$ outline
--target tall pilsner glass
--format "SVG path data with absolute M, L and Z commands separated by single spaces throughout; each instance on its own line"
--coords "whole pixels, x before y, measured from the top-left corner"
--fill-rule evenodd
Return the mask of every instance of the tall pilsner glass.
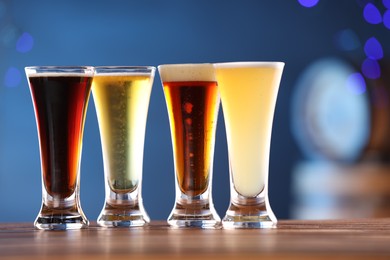
M 174 65 L 162 65 L 158 67 L 163 86 L 169 117 L 173 149 L 176 183 L 176 198 L 175 205 L 168 219 L 168 223 L 174 227 L 184 227 L 217 228 L 221 227 L 220 219 L 215 210 L 212 202 L 211 189 L 215 134 L 220 100 L 212 64 L 178 64 Z
M 89 99 L 93 74 L 93 67 L 25 67 L 34 107 L 39 139 L 42 177 L 42 206 L 39 214 L 34 224 L 39 229 L 57 230 L 76 229 L 87 227 L 89 223 L 82 211 L 79 198 L 80 162 L 82 150 L 82 140 L 86 111 Z
M 268 179 L 270 144 L 274 111 L 280 82 L 284 66 L 283 62 L 234 62 L 215 64 L 216 75 L 220 91 L 228 143 L 230 171 L 230 184 L 231 198 L 230 205 L 222 222 L 224 228 L 267 228 L 276 226 L 277 220 L 270 207 L 268 196 Z
M 121 227 L 142 226 L 151 222 L 144 208 L 141 193 L 145 131 L 150 97 L 155 73 L 155 67 L 143 67 L 139 66 L 117 67 L 111 66 L 109 67 L 95 67 L 95 73 L 92 90 L 99 124 L 104 165 L 105 185 L 106 198 L 104 207 L 97 221 L 99 225 L 107 227 Z

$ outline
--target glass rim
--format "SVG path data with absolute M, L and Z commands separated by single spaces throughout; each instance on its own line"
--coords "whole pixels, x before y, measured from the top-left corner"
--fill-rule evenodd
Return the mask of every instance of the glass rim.
M 94 71 L 95 75 L 104 74 L 119 74 L 136 73 L 140 73 L 151 74 L 155 73 L 157 67 L 153 66 L 94 66 Z
M 42 74 L 47 74 L 54 75 L 58 74 L 65 75 L 85 75 L 89 76 L 90 75 L 92 76 L 94 72 L 94 67 L 92 66 L 28 66 L 24 68 L 27 75 Z
M 158 68 L 163 67 L 196 67 L 209 66 L 213 66 L 213 63 L 174 63 L 172 64 L 161 64 L 157 66 Z
M 238 61 L 236 62 L 228 62 L 214 63 L 214 67 L 219 68 L 252 68 L 258 67 L 283 68 L 285 65 L 285 63 L 280 61 Z

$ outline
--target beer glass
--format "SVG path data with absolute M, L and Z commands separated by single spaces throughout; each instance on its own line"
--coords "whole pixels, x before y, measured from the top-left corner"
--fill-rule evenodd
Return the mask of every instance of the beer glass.
M 95 67 L 95 74 L 92 86 L 92 91 L 97 114 L 103 156 L 105 183 L 105 205 L 96 222 L 101 226 L 110 227 L 121 227 L 142 226 L 151 222 L 144 208 L 141 193 L 145 131 L 150 97 L 156 67 L 140 67 L 135 66 L 121 67 L 109 66 L 107 67 Z
M 158 67 L 163 87 L 169 117 L 174 159 L 176 196 L 175 205 L 168 219 L 168 223 L 174 227 L 221 228 L 220 219 L 214 208 L 212 199 L 211 190 L 213 161 L 216 126 L 220 100 L 212 64 L 173 64 L 171 65 L 162 65 Z
M 87 106 L 89 99 L 94 69 L 90 67 L 72 67 L 38 66 L 25 68 L 34 107 L 39 140 L 42 180 L 42 206 L 39 214 L 34 224 L 38 229 L 53 230 L 77 229 L 87 227 L 89 223 L 81 208 L 79 196 L 80 166 L 83 132 Z
M 273 119 L 278 90 L 284 65 L 282 62 L 234 62 L 215 64 L 215 71 L 220 92 L 227 137 L 230 171 L 230 190 L 231 196 L 230 205 L 225 216 L 222 221 L 224 228 L 267 228 L 276 226 L 277 220 L 270 206 L 268 196 L 268 174 L 270 145 Z

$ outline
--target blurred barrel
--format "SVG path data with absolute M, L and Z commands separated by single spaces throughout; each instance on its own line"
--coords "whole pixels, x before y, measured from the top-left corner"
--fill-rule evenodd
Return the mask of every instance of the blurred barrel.
M 294 200 L 291 210 L 292 217 L 302 219 L 321 219 L 379 217 L 390 217 L 390 78 L 390 71 L 385 62 L 381 64 L 381 77 L 374 80 L 365 78 L 353 64 L 340 58 L 324 58 L 310 65 L 302 74 L 297 83 L 292 102 L 292 131 L 297 143 L 303 154 L 303 161 L 297 164 L 292 173 L 292 189 Z
M 292 218 L 303 219 L 329 219 L 352 218 L 390 217 L 390 166 L 370 163 L 360 163 L 353 165 L 344 165 L 325 162 L 302 162 L 296 166 L 293 172 L 292 184 L 294 197 L 294 202 L 291 209 Z

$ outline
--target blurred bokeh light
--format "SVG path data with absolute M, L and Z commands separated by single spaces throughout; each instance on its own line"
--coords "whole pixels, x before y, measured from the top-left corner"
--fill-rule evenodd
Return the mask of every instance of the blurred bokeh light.
M 319 0 L 298 0 L 299 3 L 303 6 L 309 8 L 313 7 L 318 4 Z
M 368 23 L 373 24 L 378 24 L 382 22 L 382 17 L 377 7 L 371 3 L 368 3 L 364 8 L 363 15 L 364 13 L 364 18 Z
M 373 59 L 368 58 L 364 60 L 364 61 L 362 64 L 362 68 L 361 68 L 364 75 L 369 79 L 377 79 L 380 77 L 381 73 L 380 65 L 379 65 L 377 61 Z
M 380 43 L 375 37 L 370 37 L 366 42 L 364 48 L 365 53 L 369 59 L 378 60 L 383 58 L 383 51 L 382 47 Z
M 34 42 L 33 38 L 29 33 L 25 32 L 19 36 L 19 37 L 16 43 L 16 50 L 21 53 L 25 53 L 31 51 L 31 50 L 33 47 Z
M 366 90 L 366 84 L 364 78 L 361 73 L 356 72 L 356 73 L 351 74 L 347 79 L 346 86 L 349 91 L 354 94 L 358 95 L 363 94 Z
M 5 76 L 4 83 L 5 86 L 10 88 L 18 86 L 20 84 L 22 76 L 21 77 L 21 73 L 17 68 L 13 67 L 10 67 L 6 72 Z
M 390 30 L 390 10 L 386 10 L 386 12 L 384 14 L 383 18 L 383 22 L 386 28 Z

